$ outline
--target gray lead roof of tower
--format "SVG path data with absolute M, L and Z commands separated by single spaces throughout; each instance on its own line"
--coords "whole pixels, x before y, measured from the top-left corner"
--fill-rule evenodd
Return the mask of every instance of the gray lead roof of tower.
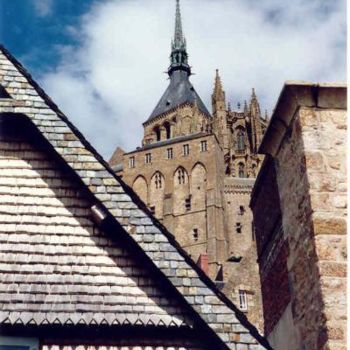
M 188 75 L 185 71 L 178 70 L 173 72 L 170 78 L 170 83 L 168 87 L 155 108 L 150 116 L 147 121 L 149 122 L 158 116 L 167 112 L 183 104 L 188 103 L 194 104 L 197 103 L 198 109 L 203 113 L 209 117 L 210 113 L 201 99 L 197 93 L 189 80 Z
M 175 29 L 174 38 L 172 44 L 171 63 L 168 72 L 170 79 L 170 83 L 168 87 L 155 108 L 146 122 L 152 121 L 155 118 L 176 108 L 186 103 L 194 104 L 196 103 L 200 111 L 209 117 L 211 116 L 208 110 L 189 80 L 189 76 L 191 73 L 191 69 L 187 61 L 188 57 L 186 49 L 186 42 L 183 33 L 179 0 L 176 0 L 176 8 Z

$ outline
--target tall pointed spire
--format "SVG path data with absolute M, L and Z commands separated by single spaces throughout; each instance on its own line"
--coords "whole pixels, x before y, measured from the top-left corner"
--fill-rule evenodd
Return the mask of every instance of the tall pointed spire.
M 217 68 L 216 70 L 215 83 L 214 87 L 213 98 L 215 98 L 215 100 L 224 100 L 225 98 L 225 94 L 223 90 L 221 79 L 219 74 L 219 70 Z
M 254 88 L 252 88 L 252 92 L 250 106 L 250 113 L 259 118 L 261 117 L 260 107 L 256 93 Z
M 172 49 L 170 59 L 170 66 L 168 70 L 170 77 L 174 71 L 179 70 L 185 71 L 189 75 L 191 75 L 191 71 L 190 67 L 188 63 L 188 56 L 186 48 L 186 41 L 183 34 L 181 14 L 180 5 L 180 0 L 176 0 L 176 9 L 175 26 L 175 30 L 174 37 L 172 41 Z
M 175 29 L 174 44 L 179 47 L 181 47 L 181 45 L 186 44 L 184 41 L 182 26 L 181 14 L 180 5 L 180 1 L 178 0 L 176 0 L 176 10 Z
M 159 116 L 176 109 L 185 104 L 192 104 L 193 108 L 208 117 L 210 117 L 210 113 L 192 85 L 189 79 L 191 73 L 191 69 L 188 63 L 188 56 L 186 48 L 186 41 L 183 32 L 180 7 L 180 1 L 176 0 L 176 5 L 175 28 L 174 36 L 171 42 L 171 46 L 170 65 L 168 69 L 168 73 L 170 78 L 170 82 L 168 87 L 164 93 L 148 119 L 147 122 L 151 122 Z

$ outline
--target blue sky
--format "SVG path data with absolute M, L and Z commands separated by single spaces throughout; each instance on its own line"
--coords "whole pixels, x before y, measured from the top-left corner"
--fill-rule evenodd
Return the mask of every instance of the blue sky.
M 143 134 L 142 124 L 149 116 L 168 84 L 167 77 L 164 73 L 169 64 L 170 42 L 173 35 L 175 0 L 0 0 L 0 41 L 19 59 L 46 91 L 94 146 L 107 160 L 118 144 L 128 151 L 140 145 Z M 187 40 L 191 66 L 196 74 L 190 78 L 210 111 L 210 97 L 213 87 L 215 69 L 219 68 L 228 102 L 234 107 L 250 98 L 251 88 L 255 87 L 263 110 L 272 111 L 285 80 L 346 81 L 346 0 L 295 0 L 291 1 L 273 0 L 181 0 L 184 29 Z
M 51 70 L 59 64 L 60 57 L 57 53 L 58 48 L 67 45 L 79 45 L 79 39 L 71 34 L 66 28 L 77 27 L 83 15 L 88 12 L 94 0 L 0 0 L 0 12 L 1 16 L 0 35 L 0 40 L 10 52 L 23 62 L 28 70 L 34 75 L 39 77 L 47 71 Z

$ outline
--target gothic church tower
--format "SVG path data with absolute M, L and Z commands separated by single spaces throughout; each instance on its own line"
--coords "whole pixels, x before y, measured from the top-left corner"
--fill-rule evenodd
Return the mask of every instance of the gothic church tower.
M 171 44 L 170 64 L 168 70 L 169 84 L 150 116 L 143 124 L 144 134 L 141 147 L 133 151 L 124 153 L 118 147 L 110 162 L 111 166 L 138 195 L 150 209 L 158 220 L 164 224 L 184 249 L 223 290 L 232 299 L 236 302 L 242 301 L 242 308 L 257 325 L 260 320 L 260 288 L 256 261 L 255 244 L 252 233 L 251 218 L 248 203 L 256 172 L 261 161 L 256 154 L 257 147 L 261 139 L 264 126 L 257 97 L 253 96 L 249 107 L 242 111 L 231 111 L 226 105 L 226 100 L 219 72 L 216 72 L 214 91 L 212 97 L 213 114 L 210 113 L 190 81 L 191 69 L 188 60 L 186 41 L 183 31 L 179 0 L 176 0 L 175 34 Z

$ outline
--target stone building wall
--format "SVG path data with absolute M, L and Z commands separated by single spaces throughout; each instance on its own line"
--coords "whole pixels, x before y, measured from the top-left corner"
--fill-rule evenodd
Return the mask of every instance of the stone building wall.
M 273 161 L 265 164 L 261 172 L 269 172 L 268 168 L 274 168 L 280 202 L 281 228 L 277 229 L 272 226 L 269 233 L 266 229 L 258 240 L 263 242 L 268 234 L 265 244 L 270 257 L 275 256 L 278 263 L 284 267 L 278 271 L 283 285 L 287 283 L 289 287 L 285 289 L 285 293 L 290 293 L 290 303 L 270 331 L 269 338 L 272 346 L 277 349 L 346 349 L 346 337 L 346 159 L 345 155 L 346 123 L 346 90 L 344 86 L 318 85 L 292 82 L 286 85 L 281 95 L 269 128 L 262 143 L 261 150 L 273 156 Z M 276 208 L 270 207 L 269 211 L 258 210 L 258 202 L 268 199 L 258 190 L 263 181 L 260 177 L 256 185 L 252 203 L 255 218 L 276 216 Z M 267 292 L 263 282 L 263 300 Z
M 214 135 L 200 133 L 183 138 L 167 141 L 154 147 L 150 145 L 136 151 L 124 155 L 123 174 L 123 180 L 132 187 L 144 202 L 175 236 L 179 242 L 196 262 L 201 254 L 209 254 L 209 274 L 215 278 L 218 267 L 217 261 L 223 261 L 227 255 L 223 234 L 224 230 L 222 198 L 220 194 L 222 190 L 222 181 L 218 175 L 223 171 L 222 157 L 217 156 L 221 152 Z M 188 146 L 189 154 L 184 154 L 184 145 Z M 151 159 L 150 163 L 146 163 L 146 155 L 150 155 Z M 169 158 L 169 149 L 173 157 Z M 206 145 L 204 149 L 202 145 L 204 141 Z
M 241 303 L 238 295 L 243 292 L 247 295 L 247 309 L 241 310 L 247 313 L 248 318 L 260 329 L 263 330 L 263 323 L 260 288 L 259 269 L 258 269 L 254 230 L 252 226 L 253 222 L 253 216 L 249 205 L 251 192 L 254 184 L 254 179 L 245 179 L 231 178 L 225 177 L 225 189 L 224 193 L 226 205 L 226 214 L 229 248 L 229 258 L 224 267 L 224 280 L 226 281 L 223 292 L 230 296 L 237 306 L 241 308 Z
M 273 159 L 267 156 L 260 172 L 254 191 L 254 196 L 251 204 L 253 209 L 254 219 L 254 225 L 257 247 L 257 252 L 262 292 L 262 296 L 264 320 L 264 334 L 269 335 L 276 325 L 285 311 L 290 302 L 290 293 L 287 269 L 287 263 L 288 241 L 284 238 L 281 217 L 281 213 L 279 196 L 276 177 L 275 164 Z
M 260 141 L 266 122 L 261 118 L 260 107 L 254 91 L 249 105 L 240 111 L 232 111 L 227 105 L 220 78 L 217 73 L 212 101 L 213 105 L 213 116 L 204 115 L 195 104 L 184 104 L 144 123 L 144 133 L 143 146 L 130 153 L 125 153 L 121 173 L 124 181 L 132 187 L 155 215 L 169 230 L 196 262 L 207 254 L 209 266 L 208 273 L 220 286 L 227 285 L 222 289 L 231 299 L 237 301 L 239 291 L 244 292 L 248 301 L 248 309 L 243 311 L 262 329 L 261 303 L 258 267 L 256 260 L 254 237 L 252 231 L 252 216 L 249 206 L 249 198 L 254 180 L 263 158 L 256 151 L 256 141 Z M 184 145 L 188 146 L 188 155 L 184 155 Z M 117 152 L 111 159 L 115 159 L 120 154 Z M 160 187 L 158 179 L 162 179 Z M 234 262 L 235 257 L 241 259 Z

